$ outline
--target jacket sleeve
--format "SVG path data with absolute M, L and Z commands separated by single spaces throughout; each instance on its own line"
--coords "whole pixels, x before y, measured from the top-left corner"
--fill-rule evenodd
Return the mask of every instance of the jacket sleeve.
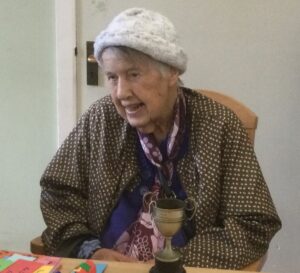
M 237 119 L 230 124 L 225 125 L 222 145 L 220 185 L 221 191 L 219 205 L 219 212 L 215 224 L 206 228 L 196 228 L 196 235 L 183 250 L 183 256 L 185 264 L 192 266 L 218 268 L 239 269 L 262 257 L 266 252 L 268 248 L 270 240 L 281 227 L 281 223 L 274 206 L 268 189 L 255 156 L 252 145 L 249 142 L 246 132 Z
M 40 203 L 43 216 L 47 227 L 42 235 L 42 239 L 45 246 L 46 254 L 53 255 L 75 257 L 74 250 L 85 240 L 94 236 L 89 228 L 86 217 L 87 213 L 87 185 L 89 177 L 89 170 L 90 152 L 89 143 L 90 139 L 89 124 L 89 116 L 87 112 L 81 119 L 77 125 L 64 142 L 46 169 L 42 177 L 40 182 L 42 190 Z

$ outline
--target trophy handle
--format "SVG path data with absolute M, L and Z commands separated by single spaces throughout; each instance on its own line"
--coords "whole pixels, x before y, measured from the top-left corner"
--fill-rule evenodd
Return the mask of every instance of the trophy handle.
M 156 201 L 155 200 L 151 200 L 149 204 L 149 208 L 148 212 L 151 214 L 151 218 L 153 219 L 153 215 L 152 214 L 153 208 L 157 206 L 156 203 Z
M 186 219 L 190 220 L 194 217 L 197 209 L 197 204 L 195 200 L 191 198 L 187 198 L 185 199 L 186 207 L 186 211 L 191 212 L 191 215 Z

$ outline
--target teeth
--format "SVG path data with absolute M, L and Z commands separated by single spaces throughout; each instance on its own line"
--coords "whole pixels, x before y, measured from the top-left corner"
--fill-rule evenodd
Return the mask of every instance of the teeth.
M 134 104 L 136 105 L 131 105 L 126 107 L 125 109 L 128 113 L 132 113 L 138 110 L 142 105 L 143 104 Z

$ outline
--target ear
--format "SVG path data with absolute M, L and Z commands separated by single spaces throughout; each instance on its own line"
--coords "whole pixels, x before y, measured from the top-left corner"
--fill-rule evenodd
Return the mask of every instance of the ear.
M 171 67 L 170 69 L 169 80 L 169 85 L 170 87 L 176 85 L 177 85 L 179 78 L 179 71 L 175 68 Z

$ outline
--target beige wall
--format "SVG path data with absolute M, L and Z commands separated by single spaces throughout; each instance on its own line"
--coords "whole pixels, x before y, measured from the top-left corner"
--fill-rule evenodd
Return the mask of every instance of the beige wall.
M 32 237 L 38 235 L 44 227 L 39 207 L 39 196 L 40 192 L 39 179 L 46 165 L 54 152 L 56 144 L 56 114 L 55 75 L 54 6 L 53 1 L 43 0 L 2 0 L 0 6 L 0 142 L 0 249 L 29 250 L 29 242 Z

